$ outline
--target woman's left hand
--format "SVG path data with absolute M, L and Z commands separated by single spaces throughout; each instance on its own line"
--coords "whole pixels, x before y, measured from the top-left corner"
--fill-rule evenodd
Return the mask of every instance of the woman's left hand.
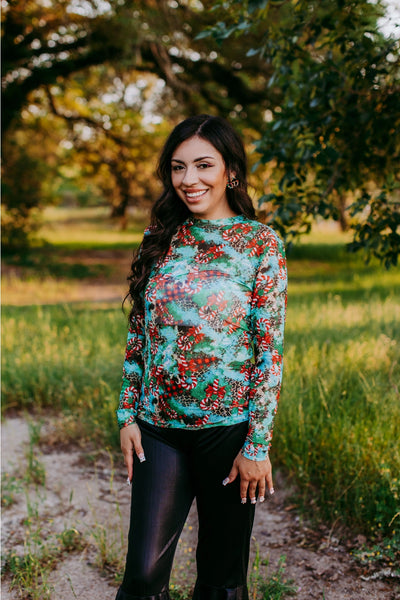
M 256 461 L 245 458 L 240 452 L 235 459 L 231 470 L 227 478 L 223 482 L 223 486 L 233 482 L 239 474 L 240 478 L 240 495 L 242 503 L 247 502 L 247 496 L 254 505 L 257 500 L 257 487 L 258 489 L 258 500 L 262 503 L 265 499 L 266 487 L 267 485 L 270 495 L 274 493 L 272 474 L 272 468 L 271 463 L 268 457 L 262 461 Z

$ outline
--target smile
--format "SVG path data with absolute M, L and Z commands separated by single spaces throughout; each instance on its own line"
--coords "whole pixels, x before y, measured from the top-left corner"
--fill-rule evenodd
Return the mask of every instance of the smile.
M 197 192 L 184 192 L 187 198 L 191 199 L 193 198 L 197 198 L 203 195 L 208 191 L 206 190 L 201 190 Z

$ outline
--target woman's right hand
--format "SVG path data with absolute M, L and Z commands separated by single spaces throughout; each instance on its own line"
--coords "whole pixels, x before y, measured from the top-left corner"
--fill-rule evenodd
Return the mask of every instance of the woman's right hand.
M 127 468 L 129 482 L 132 482 L 133 472 L 133 455 L 136 454 L 140 462 L 144 462 L 145 457 L 141 441 L 141 434 L 139 426 L 135 423 L 124 427 L 120 431 L 120 440 L 121 448 L 124 458 L 124 462 Z

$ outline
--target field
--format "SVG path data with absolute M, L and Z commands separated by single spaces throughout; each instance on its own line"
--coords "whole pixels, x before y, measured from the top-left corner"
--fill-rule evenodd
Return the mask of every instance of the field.
M 293 504 L 303 517 L 326 525 L 339 535 L 350 530 L 362 540 L 357 550 L 360 561 L 368 561 L 390 570 L 400 555 L 400 408 L 398 384 L 400 380 L 399 351 L 400 329 L 399 308 L 400 270 L 385 271 L 378 263 L 364 264 L 361 256 L 346 253 L 344 235 L 328 224 L 323 224 L 288 252 L 289 287 L 285 348 L 284 382 L 274 436 L 271 459 L 295 489 Z M 120 382 L 127 321 L 121 309 L 132 248 L 139 242 L 144 220 L 123 233 L 106 224 L 101 210 L 52 209 L 47 212 L 43 235 L 47 242 L 37 246 L 28 256 L 3 267 L 3 413 L 55 418 L 52 443 L 76 444 L 82 447 L 100 446 L 117 455 L 118 437 L 114 416 Z

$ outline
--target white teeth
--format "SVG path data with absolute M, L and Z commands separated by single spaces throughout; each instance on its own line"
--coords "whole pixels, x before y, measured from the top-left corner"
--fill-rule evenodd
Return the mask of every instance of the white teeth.
M 188 198 L 195 198 L 204 194 L 207 190 L 201 190 L 201 191 L 193 193 L 185 192 L 185 193 Z

